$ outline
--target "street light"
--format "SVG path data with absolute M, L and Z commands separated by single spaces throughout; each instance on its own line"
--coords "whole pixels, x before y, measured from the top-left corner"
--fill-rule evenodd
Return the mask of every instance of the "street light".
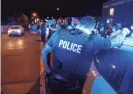
M 35 12 L 33 15 L 34 16 L 36 16 Z
M 35 13 L 31 14 L 35 17 L 37 16 L 37 13 Z
M 59 11 L 59 8 L 56 9 Z

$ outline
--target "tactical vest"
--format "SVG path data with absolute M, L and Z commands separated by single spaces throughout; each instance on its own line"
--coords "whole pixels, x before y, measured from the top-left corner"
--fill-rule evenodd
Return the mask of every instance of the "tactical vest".
M 71 77 L 75 79 L 77 79 L 73 77 L 78 77 L 75 75 L 80 75 L 82 77 L 86 77 L 86 73 L 90 72 L 89 71 L 92 60 L 93 54 L 92 50 L 93 48 L 93 43 L 92 39 L 89 38 L 83 34 L 79 34 L 75 35 L 69 34 L 71 33 L 67 31 L 61 32 L 59 32 L 58 37 L 55 44 L 54 54 L 53 65 L 53 70 L 55 71 L 64 77 L 69 77 L 67 78 Z

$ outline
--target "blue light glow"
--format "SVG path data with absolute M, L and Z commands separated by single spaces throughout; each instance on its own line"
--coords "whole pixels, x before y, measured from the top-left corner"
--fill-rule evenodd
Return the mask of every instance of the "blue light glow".
M 109 24 L 110 22 L 109 18 L 108 20 L 107 18 L 106 23 Z
M 91 31 L 95 28 L 89 28 L 89 29 L 82 26 L 77 25 L 76 28 L 83 31 L 83 33 L 87 34 L 88 35 L 89 35 L 93 32 Z
M 132 46 L 133 46 L 133 38 L 131 37 L 132 38 L 125 39 L 123 43 L 123 45 Z
M 106 82 L 102 76 L 99 77 L 98 76 L 94 82 L 93 86 L 92 87 L 91 94 L 117 94 L 110 85 Z

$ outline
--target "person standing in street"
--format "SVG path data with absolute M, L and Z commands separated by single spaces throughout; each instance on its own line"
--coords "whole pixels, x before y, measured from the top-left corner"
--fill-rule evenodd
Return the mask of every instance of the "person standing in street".
M 62 30 L 53 34 L 48 41 L 42 51 L 42 56 L 44 64 L 46 68 L 48 79 L 48 84 L 51 89 L 52 89 L 53 93 L 54 94 L 82 94 L 84 85 L 88 78 L 92 80 L 89 82 L 91 83 L 89 88 L 88 86 L 88 91 L 83 91 L 88 93 L 85 94 L 91 94 L 91 91 L 92 85 L 96 77 L 92 78 L 92 79 L 88 76 L 86 75 L 91 71 L 91 67 L 93 59 L 95 56 L 95 55 L 104 50 L 107 50 L 113 47 L 117 47 L 121 45 L 127 34 L 129 34 L 129 31 L 125 29 L 122 33 L 115 36 L 111 38 L 105 38 L 101 36 L 94 34 L 92 34 L 92 32 L 95 28 L 96 24 L 96 20 L 92 17 L 90 16 L 86 16 L 82 18 L 76 26 L 76 28 L 72 30 Z M 52 53 L 53 51 L 54 53 L 53 67 L 52 68 L 49 66 L 47 56 L 48 58 L 48 54 Z
M 40 30 L 41 42 L 45 43 L 46 31 L 46 27 L 44 23 L 40 26 Z

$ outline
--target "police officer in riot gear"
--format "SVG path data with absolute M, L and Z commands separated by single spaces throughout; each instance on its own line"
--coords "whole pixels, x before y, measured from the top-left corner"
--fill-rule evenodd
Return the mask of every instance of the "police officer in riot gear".
M 120 46 L 126 36 L 129 32 L 124 31 L 124 33 L 122 33 L 113 37 L 114 38 L 105 38 L 98 35 L 92 34 L 92 32 L 96 24 L 96 22 L 94 18 L 90 16 L 86 16 L 82 18 L 74 30 L 66 30 L 54 33 L 48 41 L 42 51 L 42 55 L 43 59 L 49 79 L 51 79 L 48 84 L 52 84 L 53 85 L 49 85 L 52 90 L 55 94 L 82 94 L 82 89 L 87 77 L 86 74 L 89 72 L 92 61 L 92 59 L 98 52 L 109 49 L 116 46 Z M 47 55 L 52 52 L 54 52 L 54 57 L 52 70 L 48 64 L 47 59 Z

